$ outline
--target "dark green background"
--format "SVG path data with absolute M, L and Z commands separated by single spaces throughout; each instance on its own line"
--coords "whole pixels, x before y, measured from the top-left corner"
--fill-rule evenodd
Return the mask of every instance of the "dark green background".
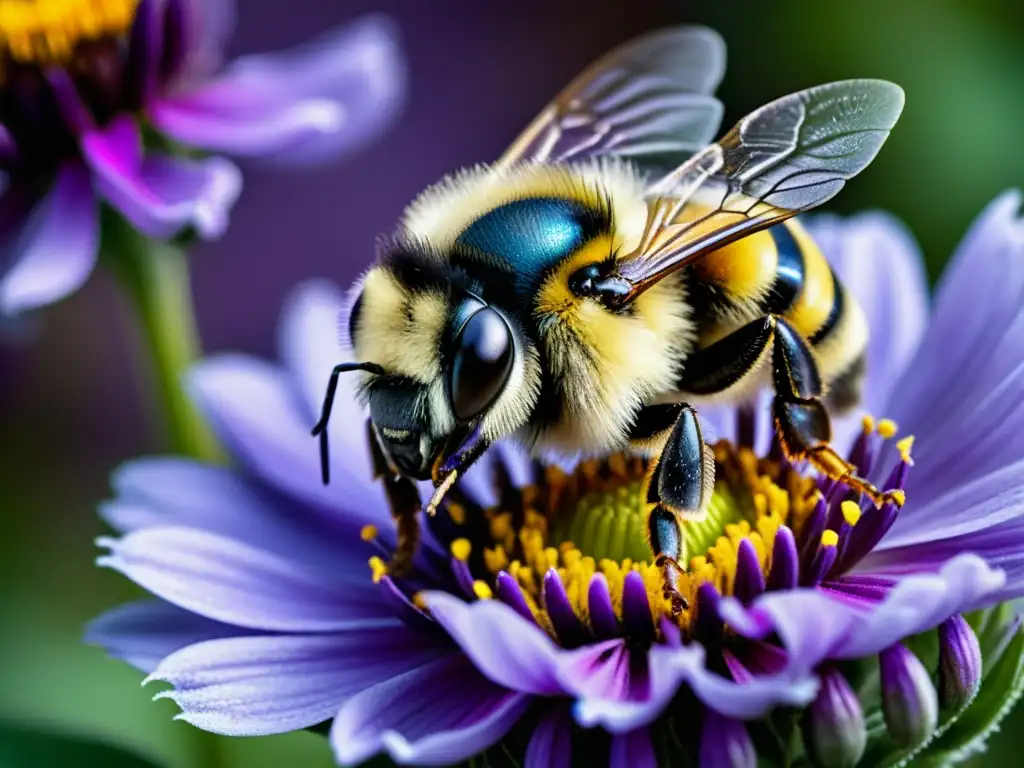
M 194 270 L 200 321 L 210 347 L 270 353 L 281 297 L 296 280 L 319 273 L 347 282 L 367 263 L 374 238 L 417 190 L 451 168 L 494 157 L 533 113 L 576 72 L 608 47 L 645 29 L 691 18 L 720 29 L 729 44 L 729 69 L 721 91 L 729 123 L 770 98 L 827 80 L 868 76 L 892 79 L 908 92 L 905 115 L 875 164 L 844 191 L 832 208 L 845 211 L 884 207 L 911 225 L 935 277 L 975 214 L 1001 190 L 1024 183 L 1024 5 L 1018 0 L 892 0 L 716 2 L 439 2 L 341 3 L 325 0 L 290 0 L 286 16 L 274 0 L 245 0 L 236 52 L 292 44 L 362 9 L 385 8 L 401 23 L 412 61 L 412 97 L 403 123 L 363 157 L 293 177 L 247 168 L 249 184 L 227 239 L 198 251 Z M 102 529 L 92 510 L 107 491 L 107 472 L 124 458 L 161 449 L 159 434 L 138 393 L 146 382 L 136 365 L 128 314 L 109 282 L 101 275 L 80 294 L 44 315 L 33 344 L 0 354 L 0 717 L 32 725 L 110 740 L 169 768 L 324 766 L 331 764 L 323 739 L 310 735 L 231 740 L 212 738 L 171 719 L 176 709 L 167 701 L 152 703 L 139 673 L 78 642 L 85 620 L 135 593 L 122 578 L 94 569 L 92 540 Z M 985 765 L 1017 765 L 1015 725 L 1005 727 Z

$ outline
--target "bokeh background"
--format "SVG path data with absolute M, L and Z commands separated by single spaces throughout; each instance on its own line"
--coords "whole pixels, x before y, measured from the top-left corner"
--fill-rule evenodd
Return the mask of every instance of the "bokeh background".
M 494 158 L 546 101 L 587 63 L 617 43 L 653 27 L 688 21 L 707 23 L 725 35 L 730 63 L 720 94 L 727 106 L 726 123 L 778 95 L 829 80 L 864 76 L 889 78 L 905 87 L 908 103 L 900 124 L 876 162 L 830 206 L 840 212 L 882 207 L 897 214 L 914 230 L 934 279 L 974 215 L 1003 188 L 1024 185 L 1024 4 L 1017 0 L 860 0 L 841 4 L 816 1 L 592 0 L 343 2 L 328 0 L 244 0 L 233 54 L 290 46 L 356 14 L 372 10 L 392 14 L 401 28 L 411 69 L 411 94 L 400 123 L 363 155 L 293 175 L 252 167 L 230 231 L 221 242 L 196 248 L 192 265 L 199 321 L 207 348 L 273 355 L 276 322 L 283 298 L 296 281 L 322 275 L 345 284 L 369 263 L 376 235 L 388 229 L 412 195 L 453 168 Z M 162 450 L 159 426 L 148 414 L 127 307 L 102 272 L 82 292 L 41 316 L 28 345 L 0 348 L 0 718 L 103 739 L 140 752 L 166 768 L 330 766 L 326 741 L 309 734 L 242 740 L 213 739 L 172 718 L 176 708 L 140 687 L 140 674 L 79 642 L 83 623 L 100 611 L 133 595 L 126 579 L 94 568 L 94 537 L 103 532 L 94 505 L 108 493 L 107 473 L 125 458 Z M 983 764 L 1018 765 L 1013 726 L 1005 727 Z

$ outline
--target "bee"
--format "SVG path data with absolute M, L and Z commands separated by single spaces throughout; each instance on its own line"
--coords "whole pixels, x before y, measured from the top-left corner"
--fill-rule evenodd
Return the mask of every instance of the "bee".
M 416 550 L 420 504 L 414 480 L 433 480 L 434 491 L 425 511 L 432 515 L 457 478 L 499 439 L 512 438 L 534 452 L 594 453 L 630 448 L 651 454 L 649 543 L 675 610 L 683 610 L 676 586 L 686 522 L 702 517 L 714 484 L 714 455 L 703 439 L 694 403 L 745 399 L 757 387 L 772 386 L 774 427 L 784 453 L 880 503 L 895 500 L 864 479 L 832 448 L 828 401 L 840 408 L 857 402 L 867 339 L 865 318 L 808 233 L 792 217 L 832 198 L 874 158 L 903 110 L 903 90 L 887 81 L 862 79 L 830 83 L 784 96 L 747 115 L 714 143 L 723 108 L 713 94 L 724 72 L 724 43 L 706 27 L 682 27 L 657 31 L 622 45 L 586 69 L 533 121 L 496 163 L 462 170 L 425 191 L 409 206 L 362 281 L 347 331 L 359 362 L 338 364 L 331 373 L 318 425 L 324 482 L 328 481 L 326 428 L 340 372 L 359 371 L 377 473 L 384 479 L 399 526 L 392 572 L 402 573 Z

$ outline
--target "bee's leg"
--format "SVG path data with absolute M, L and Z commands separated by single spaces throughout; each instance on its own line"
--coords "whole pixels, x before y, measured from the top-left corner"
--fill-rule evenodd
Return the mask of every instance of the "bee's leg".
M 776 315 L 770 315 L 751 322 L 687 358 L 685 369 L 677 384 L 678 391 L 701 395 L 709 395 L 725 391 L 759 368 L 768 350 L 772 348 L 772 372 L 775 395 L 773 410 L 776 430 L 787 457 L 794 461 L 806 459 L 821 472 L 868 496 L 877 504 L 887 501 L 901 501 L 896 497 L 882 492 L 869 482 L 856 474 L 856 468 L 844 460 L 830 445 L 831 427 L 829 416 L 821 400 L 824 389 L 816 362 L 807 343 L 786 319 Z
M 367 425 L 374 477 L 382 480 L 392 516 L 396 520 L 397 536 L 395 551 L 389 566 L 391 576 L 400 577 L 409 571 L 420 541 L 420 531 L 418 514 L 421 507 L 421 501 L 416 484 L 410 479 L 401 475 L 391 464 L 384 451 L 372 422 L 368 420 Z
M 879 507 L 886 502 L 903 503 L 901 494 L 883 492 L 867 480 L 856 474 L 857 468 L 842 458 L 830 444 L 831 434 L 830 418 L 822 402 L 823 388 L 815 360 L 805 340 L 784 318 L 776 317 L 773 356 L 773 378 L 775 394 L 773 413 L 777 433 L 784 451 L 791 460 L 806 460 L 828 477 L 866 495 Z
M 714 486 L 714 456 L 710 448 L 704 443 L 696 413 L 690 405 L 681 404 L 653 405 L 642 410 L 635 421 L 631 436 L 635 443 L 646 441 L 670 427 L 670 431 L 648 481 L 647 502 L 655 505 L 648 517 L 648 536 L 655 563 L 662 571 L 665 596 L 671 601 L 673 614 L 678 614 L 686 608 L 686 602 L 678 590 L 678 575 L 682 569 L 681 560 L 685 557 L 682 521 L 701 518 Z

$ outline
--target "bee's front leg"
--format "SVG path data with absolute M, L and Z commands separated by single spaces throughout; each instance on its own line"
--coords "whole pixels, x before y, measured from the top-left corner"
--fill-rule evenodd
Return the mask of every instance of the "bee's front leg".
M 400 577 L 409 571 L 420 541 L 420 528 L 418 514 L 421 508 L 421 501 L 416 483 L 398 473 L 388 460 L 382 447 L 374 425 L 368 419 L 367 427 L 373 466 L 374 478 L 382 480 L 392 516 L 396 523 L 397 537 L 394 555 L 388 566 L 389 573 L 395 577 Z
M 677 615 L 688 607 L 678 588 L 678 576 L 683 567 L 681 562 L 685 557 L 685 541 L 682 529 L 683 521 L 699 519 L 703 516 L 714 486 L 714 452 L 704 443 L 695 410 L 685 403 L 649 406 L 638 415 L 630 438 L 637 443 L 649 441 L 658 433 L 671 428 L 648 481 L 647 502 L 655 505 L 648 517 L 648 536 L 655 563 L 662 571 L 664 595 L 671 601 L 673 615 Z

